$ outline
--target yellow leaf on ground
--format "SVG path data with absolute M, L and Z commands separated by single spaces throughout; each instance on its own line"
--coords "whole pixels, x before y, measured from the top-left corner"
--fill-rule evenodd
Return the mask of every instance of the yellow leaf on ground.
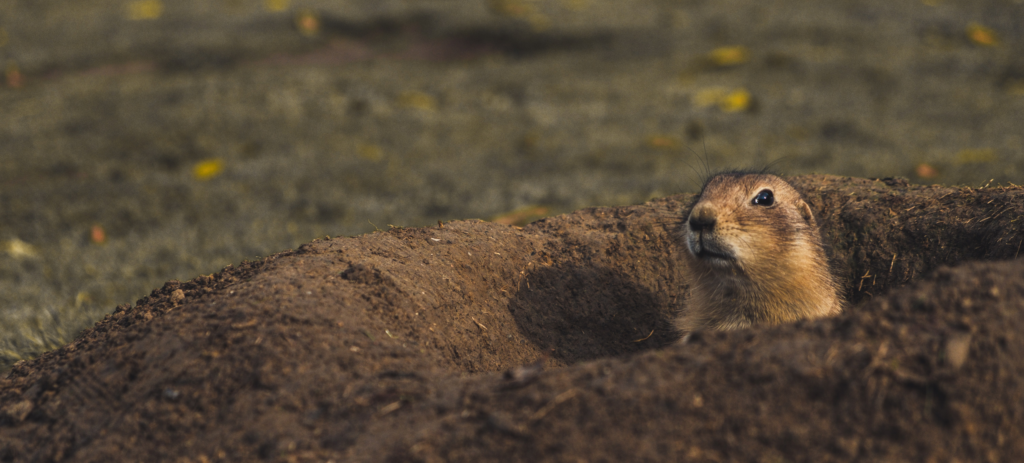
M 730 47 L 722 47 L 714 49 L 709 53 L 708 58 L 712 63 L 718 66 L 723 67 L 733 66 L 745 63 L 749 60 L 749 51 L 746 47 L 740 46 L 734 46 Z
M 727 112 L 739 112 L 748 110 L 750 108 L 752 101 L 752 95 L 745 88 L 739 88 L 726 95 L 718 101 L 718 105 L 721 110 Z
M 205 181 L 213 178 L 219 175 L 224 170 L 224 162 L 219 159 L 209 159 L 196 164 L 193 169 L 193 177 L 198 180 Z
M 162 14 L 164 9 L 163 3 L 159 0 L 137 0 L 127 4 L 127 17 L 131 20 L 150 20 L 159 18 Z
M 15 238 L 6 242 L 4 247 L 6 252 L 12 257 L 16 259 L 29 258 L 33 258 L 39 255 L 33 246 L 19 239 Z
M 984 46 L 995 46 L 999 44 L 999 38 L 995 31 L 976 22 L 971 22 L 967 27 L 966 32 L 967 36 L 972 43 Z
M 704 108 L 716 105 L 724 112 L 740 112 L 749 110 L 753 103 L 753 97 L 751 93 L 744 88 L 730 89 L 716 86 L 699 90 L 694 94 L 693 101 L 697 107 Z

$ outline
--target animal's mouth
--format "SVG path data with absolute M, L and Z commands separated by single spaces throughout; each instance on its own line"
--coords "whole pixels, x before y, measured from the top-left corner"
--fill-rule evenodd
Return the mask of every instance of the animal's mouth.
M 706 260 L 718 260 L 727 261 L 731 262 L 735 259 L 730 255 L 722 253 L 709 250 L 704 246 L 700 251 L 696 253 L 696 257 Z
M 731 253 L 724 249 L 708 236 L 700 235 L 690 243 L 690 251 L 696 258 L 709 264 L 716 266 L 730 266 L 734 264 L 736 259 Z

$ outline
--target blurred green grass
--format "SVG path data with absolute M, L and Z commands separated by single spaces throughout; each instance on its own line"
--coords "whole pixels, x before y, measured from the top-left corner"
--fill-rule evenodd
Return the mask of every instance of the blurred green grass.
M 714 169 L 774 165 L 787 174 L 815 172 L 868 177 L 905 176 L 922 183 L 1024 183 L 1024 145 L 1019 122 L 1024 119 L 1022 36 L 1013 18 L 1024 17 L 1024 5 L 993 0 L 981 2 L 789 1 L 766 4 L 749 0 L 712 2 L 577 0 L 372 2 L 190 1 L 141 4 L 103 0 L 0 3 L 0 55 L 7 69 L 0 93 L 0 328 L 0 368 L 64 344 L 119 304 L 132 302 L 170 279 L 186 280 L 252 258 L 295 247 L 315 237 L 357 235 L 383 225 L 418 226 L 459 218 L 502 217 L 543 205 L 552 215 L 591 205 L 628 204 L 699 187 L 702 162 Z M 32 253 L 12 251 L 11 243 L 27 243 Z M 102 244 L 91 237 L 94 226 L 105 231 Z

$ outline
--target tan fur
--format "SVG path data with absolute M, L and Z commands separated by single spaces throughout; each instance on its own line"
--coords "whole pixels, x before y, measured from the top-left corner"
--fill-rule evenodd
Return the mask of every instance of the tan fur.
M 836 315 L 841 312 L 844 302 L 839 294 L 839 287 L 830 270 L 813 214 L 798 192 L 781 178 L 767 174 L 729 174 L 716 175 L 706 185 L 683 225 L 683 234 L 688 250 L 685 254 L 691 292 L 682 315 L 676 320 L 676 326 L 685 335 L 700 330 L 728 330 Z M 766 188 L 773 193 L 774 205 L 765 207 L 753 204 L 753 199 Z M 698 255 L 703 248 L 705 255 Z

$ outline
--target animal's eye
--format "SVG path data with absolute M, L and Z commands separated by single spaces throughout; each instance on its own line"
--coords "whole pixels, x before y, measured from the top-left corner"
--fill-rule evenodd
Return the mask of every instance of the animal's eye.
M 763 206 L 772 206 L 774 203 L 774 197 L 772 191 L 768 189 L 764 189 L 759 192 L 752 201 L 752 205 Z

